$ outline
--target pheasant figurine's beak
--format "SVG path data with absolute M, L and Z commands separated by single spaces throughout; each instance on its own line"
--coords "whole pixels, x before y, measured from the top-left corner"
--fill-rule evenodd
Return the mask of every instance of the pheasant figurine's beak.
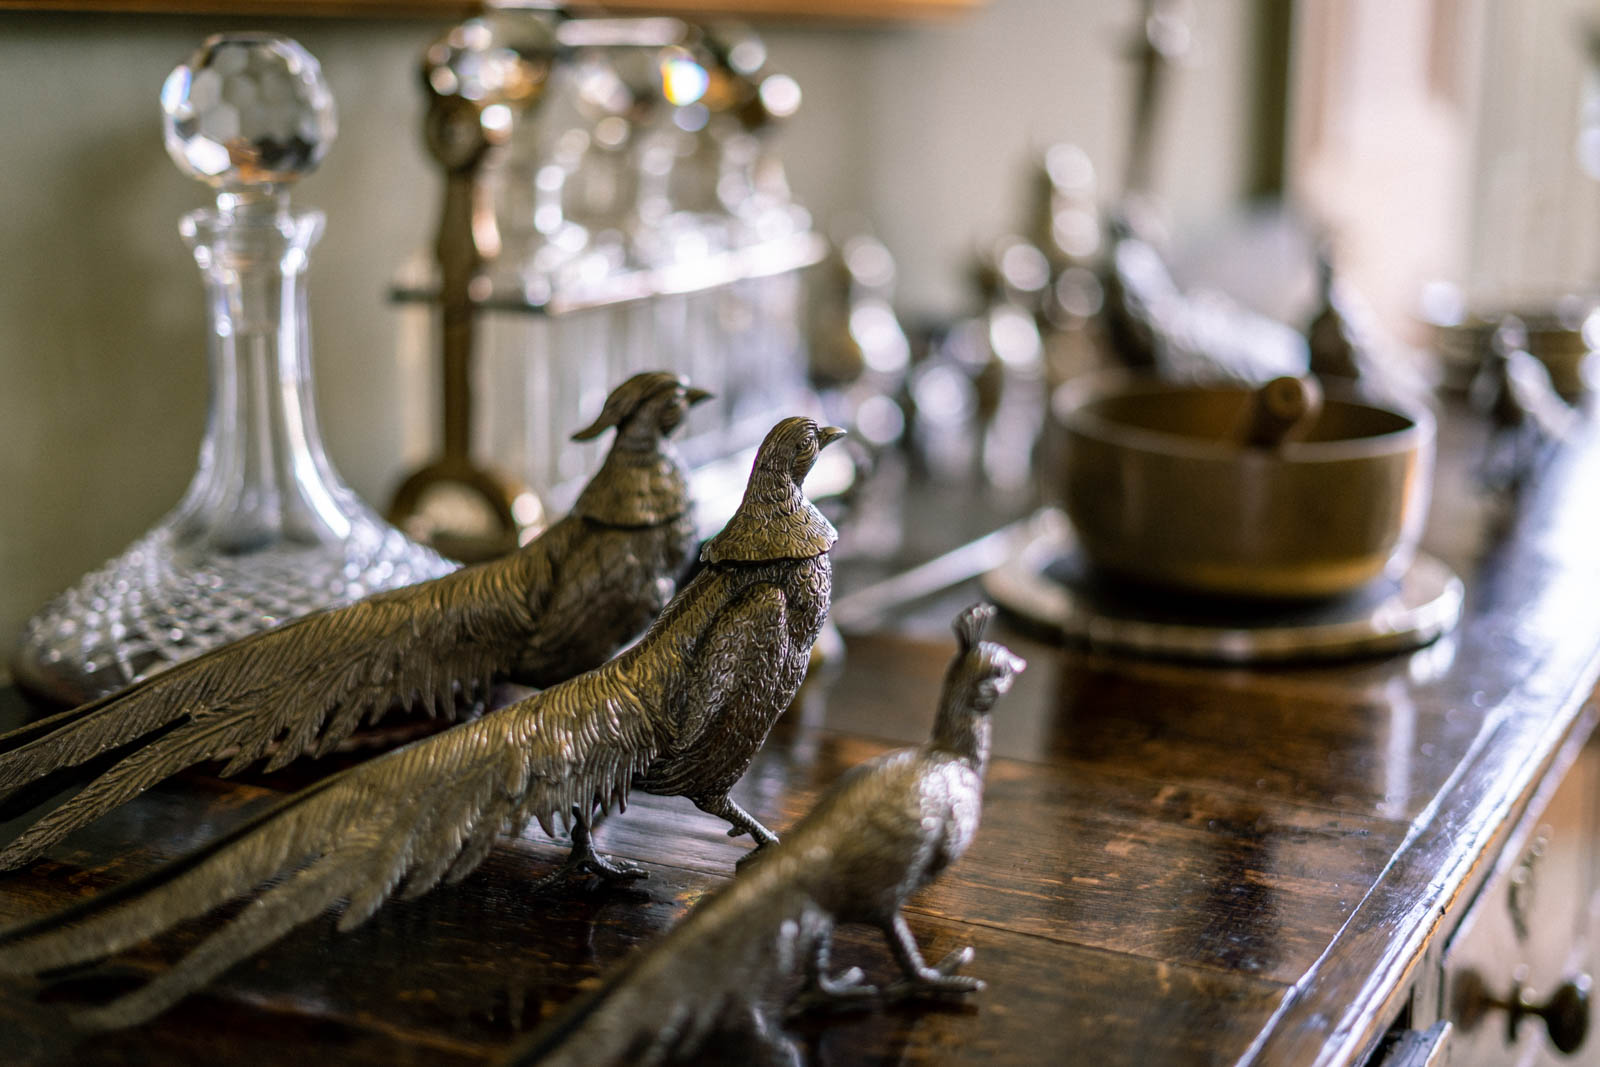
M 834 441 L 847 436 L 847 431 L 841 428 L 833 426 L 827 426 L 818 429 L 819 445 L 819 450 L 826 447 Z
M 715 394 L 707 390 L 694 387 L 690 387 L 685 390 L 685 397 L 689 406 L 692 407 L 704 401 L 714 398 Z

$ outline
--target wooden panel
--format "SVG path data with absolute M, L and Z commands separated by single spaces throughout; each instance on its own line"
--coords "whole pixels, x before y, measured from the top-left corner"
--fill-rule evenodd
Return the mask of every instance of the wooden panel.
M 1373 673 L 1360 684 L 1336 688 L 1315 672 L 1251 672 L 1134 661 L 1082 652 L 1054 650 L 1007 630 L 999 635 L 1031 663 L 995 719 L 995 751 L 1010 757 L 1051 762 L 1162 782 L 1179 782 L 1380 818 L 1411 818 L 1423 809 L 1483 728 L 1483 710 L 1458 707 L 1435 688 L 1415 685 L 1405 674 L 1405 659 L 1355 666 Z M 852 692 L 852 703 L 826 702 L 815 722 L 839 730 L 860 729 L 860 702 L 870 702 L 872 729 L 901 742 L 921 739 L 936 695 L 944 650 L 926 642 L 885 639 L 852 645 L 841 684 Z
M 1201 790 L 1002 760 L 991 769 L 981 834 L 964 861 L 918 899 L 915 910 L 1069 943 L 1179 963 L 1214 967 L 1292 982 L 1312 964 L 1353 910 L 1404 835 L 1404 825 Z M 778 830 L 810 807 L 812 795 L 844 769 L 883 750 L 876 742 L 803 732 L 773 738 L 740 789 L 740 803 Z M 637 859 L 725 874 L 746 846 L 728 840 L 717 820 L 689 813 L 687 802 L 642 796 L 625 816 L 611 820 L 597 836 L 603 847 Z
M 33 985 L 16 979 L 0 982 L 0 1027 L 30 1063 L 97 1064 L 144 1058 L 176 1063 L 214 1063 L 224 1048 L 232 1062 L 278 1064 L 331 1053 L 349 1063 L 476 1063 L 503 1048 L 636 946 L 658 936 L 725 874 L 742 847 L 728 841 L 717 824 L 660 798 L 647 798 L 600 832 L 602 846 L 647 862 L 651 879 L 625 891 L 530 896 L 516 890 L 560 859 L 558 846 L 530 838 L 507 842 L 465 883 L 384 908 L 374 920 L 347 935 L 334 934 L 331 919 L 302 928 L 155 1022 L 125 1033 L 93 1038 L 75 1032 L 66 1019 L 73 1007 L 109 996 L 195 944 L 216 922 L 203 921 L 80 976 L 48 983 L 41 1004 L 30 1003 Z M 965 879 L 942 884 L 919 900 L 911 925 L 932 956 L 971 943 L 979 953 L 973 967 L 991 986 L 974 1008 L 929 1014 L 901 1011 L 802 1023 L 790 1028 L 790 1039 L 841 1059 L 897 1054 L 906 1062 L 939 1062 L 955 1051 L 1007 1063 L 1068 1062 L 1075 1049 L 1101 1047 L 1107 1064 L 1225 1062 L 1272 1014 L 1286 990 L 1280 982 L 1072 945 L 1029 933 L 1056 908 L 1066 917 L 1087 909 L 1073 886 L 1053 902 L 1038 902 L 1041 885 L 1025 881 L 998 894 Z M 0 922 L 9 923 L 126 880 L 245 818 L 277 795 L 270 789 L 200 778 L 159 788 L 100 821 L 42 863 L 0 885 Z M 842 739 L 799 737 L 778 746 L 745 793 L 771 816 L 801 808 L 817 780 L 881 746 Z M 1011 795 L 1011 784 L 1035 778 L 1043 769 L 1017 764 L 1000 769 L 983 841 L 992 854 L 970 856 L 958 870 L 977 877 L 1015 846 L 1013 826 L 1051 798 Z M 880 978 L 893 970 L 877 933 L 858 930 L 840 938 L 838 964 L 858 963 Z M 800 772 L 798 791 L 762 798 L 760 784 L 785 760 L 794 769 L 814 744 L 818 773 Z M 753 1035 L 728 1034 L 711 1062 L 751 1062 Z M 1190 836 L 1215 848 L 1228 831 L 1201 825 Z M 1181 823 L 1201 818 L 1182 797 L 1167 802 Z M 1157 891 L 1149 907 L 1181 913 L 1187 905 Z M 1155 856 L 1127 863 L 1149 875 Z M 1058 853 L 1078 839 L 1070 834 L 1051 846 Z M 1115 898 L 1098 889 L 1102 913 Z M 1103 849 L 1104 832 L 1082 847 Z M 1108 820 L 1130 820 L 1123 809 Z
M 1541 1020 L 1528 1018 L 1519 1026 L 1514 1049 L 1507 1041 L 1506 1011 L 1484 1005 L 1484 997 L 1509 997 L 1516 969 L 1526 967 L 1526 985 L 1537 1003 L 1544 1001 L 1561 982 L 1594 966 L 1582 953 L 1590 922 L 1595 831 L 1595 775 L 1600 749 L 1590 743 L 1570 770 L 1558 765 L 1507 844 L 1493 870 L 1453 933 L 1443 961 L 1445 972 L 1441 1011 L 1455 1026 L 1451 1062 L 1458 1067 L 1494 1067 L 1503 1063 L 1559 1062 L 1556 1050 L 1548 1045 Z
M 59 982 L 44 1006 L 28 1006 L 13 983 L 0 983 L 0 1025 L 14 1024 L 27 1043 L 8 1043 L 31 1063 L 88 1065 L 130 1062 L 291 1064 L 330 1055 L 340 1063 L 479 1063 L 508 1045 L 639 944 L 662 931 L 712 880 L 671 868 L 653 868 L 649 891 L 569 896 L 557 904 L 508 895 L 500 888 L 532 868 L 507 849 L 461 886 L 387 908 L 366 926 L 334 940 L 330 923 L 297 931 L 258 964 L 242 966 L 155 1023 L 110 1036 L 75 1034 L 65 1018 L 73 1003 L 104 995 L 157 964 L 145 958 L 98 979 Z M 765 1063 L 786 1041 L 814 1051 L 812 1062 L 937 1062 L 959 1053 L 999 1064 L 1068 1063 L 1085 1048 L 1097 1048 L 1097 1065 L 1226 1063 L 1222 1049 L 1242 1047 L 1279 1004 L 1284 987 L 1259 980 L 1057 945 L 1005 931 L 916 916 L 911 925 L 932 957 L 967 943 L 977 950 L 973 968 L 990 986 L 971 1007 L 846 1015 L 775 1027 L 777 1041 L 745 1032 L 724 1034 L 696 1063 Z M 883 979 L 894 971 L 876 933 L 847 928 L 839 938 L 835 958 Z
M 1477 571 L 1468 576 L 1473 593 L 1456 660 L 1436 685 L 1461 703 L 1453 710 L 1482 716 L 1483 726 L 1413 833 L 1320 961 L 1301 979 L 1288 1005 L 1258 1046 L 1259 1062 L 1344 1063 L 1370 1049 L 1400 1006 L 1419 964 L 1460 914 L 1516 819 L 1527 805 L 1563 749 L 1581 745 L 1595 727 L 1595 710 L 1588 703 L 1600 673 L 1599 635 L 1588 622 L 1600 597 L 1600 569 L 1592 565 L 1593 528 L 1600 513 L 1600 479 L 1594 478 L 1595 428 L 1591 422 L 1584 447 L 1570 451 L 1517 506 L 1478 529 L 1484 548 Z
M 689 17 L 737 17 L 743 19 L 785 19 L 872 22 L 951 17 L 976 9 L 985 0 L 703 0 L 607 0 L 569 0 L 567 5 L 576 12 L 599 14 L 671 14 Z M 483 5 L 475 0 L 0 0 L 0 10 L 15 10 L 268 16 L 279 17 L 413 17 L 457 19 L 481 12 Z

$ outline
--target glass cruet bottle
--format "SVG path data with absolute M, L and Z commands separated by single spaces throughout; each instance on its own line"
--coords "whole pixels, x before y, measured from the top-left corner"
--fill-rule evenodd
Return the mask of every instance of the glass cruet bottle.
M 311 385 L 305 275 L 309 251 L 322 232 L 322 213 L 290 210 L 288 186 L 316 167 L 337 132 L 333 102 L 316 60 L 293 40 L 257 33 L 214 36 L 168 77 L 161 94 L 167 150 L 180 169 L 216 188 L 216 204 L 185 215 L 179 230 L 196 258 L 206 288 L 210 379 L 209 411 L 196 473 L 178 505 L 128 549 L 52 600 L 26 624 L 12 667 L 17 683 L 54 701 L 79 702 L 113 691 L 183 659 L 305 613 L 446 573 L 455 565 L 410 540 L 362 502 L 334 470 L 322 446 Z

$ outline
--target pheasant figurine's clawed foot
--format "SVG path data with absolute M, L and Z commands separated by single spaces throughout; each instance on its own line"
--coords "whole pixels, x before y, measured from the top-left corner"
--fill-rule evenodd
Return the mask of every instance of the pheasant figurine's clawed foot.
M 834 978 L 819 974 L 810 978 L 788 1007 L 787 1014 L 791 1019 L 813 1011 L 824 1010 L 835 1011 L 871 1007 L 880 995 L 879 987 L 865 981 L 864 972 L 858 967 L 852 966 Z
M 851 966 L 836 976 L 829 976 L 831 948 L 831 931 L 825 931 L 818 936 L 807 963 L 805 984 L 787 1009 L 788 1017 L 793 1018 L 810 1011 L 821 1009 L 834 1010 L 868 1007 L 874 1004 L 880 993 L 879 988 L 866 982 L 864 972 L 858 967 Z
M 728 797 L 724 796 L 705 800 L 696 800 L 696 804 L 702 811 L 727 821 L 730 825 L 726 836 L 733 838 L 749 835 L 755 843 L 755 847 L 736 862 L 736 870 L 742 870 L 768 848 L 778 843 L 778 837 Z
M 777 843 L 779 838 L 729 797 L 720 796 L 707 799 L 699 799 L 694 802 L 702 811 L 728 822 L 730 826 L 726 835 L 735 838 L 748 834 L 754 841 L 758 849 Z
M 586 879 L 593 875 L 605 883 L 625 883 L 647 878 L 648 872 L 637 865 L 613 862 L 599 855 L 594 849 L 589 828 L 581 821 L 575 819 L 572 831 L 572 846 L 568 857 L 559 868 L 532 883 L 528 888 L 535 893 Z
M 963 995 L 982 991 L 986 984 L 978 978 L 955 973 L 972 961 L 975 951 L 968 945 L 950 952 L 932 967 L 921 966 L 907 971 L 906 977 L 888 986 L 884 992 L 886 1000 L 895 1001 L 931 996 Z

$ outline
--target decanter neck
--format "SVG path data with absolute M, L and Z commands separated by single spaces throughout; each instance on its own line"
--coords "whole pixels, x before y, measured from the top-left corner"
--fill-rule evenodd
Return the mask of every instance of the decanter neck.
M 304 275 L 309 251 L 323 232 L 321 212 L 291 213 L 282 193 L 252 191 L 218 196 L 217 206 L 185 215 L 179 228 L 201 271 L 207 297 L 211 403 L 198 469 L 175 518 L 179 545 L 230 555 L 288 543 L 304 545 L 336 543 L 350 534 L 350 524 L 339 499 L 348 494 L 326 459 L 317 423 L 310 374 Z

